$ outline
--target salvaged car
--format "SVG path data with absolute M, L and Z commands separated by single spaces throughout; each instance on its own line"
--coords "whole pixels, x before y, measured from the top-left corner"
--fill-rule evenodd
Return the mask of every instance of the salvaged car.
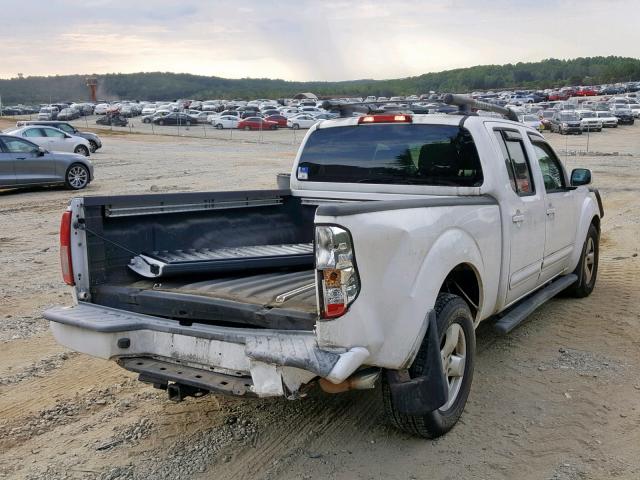
M 73 287 L 76 304 L 51 308 L 44 313 L 58 342 L 74 350 L 113 361 L 178 400 L 211 392 L 244 396 L 301 398 L 316 384 L 329 393 L 382 386 L 383 403 L 390 422 L 415 436 L 438 437 L 452 428 L 461 416 L 470 391 L 476 358 L 475 328 L 482 322 L 493 322 L 497 331 L 507 334 L 543 303 L 561 291 L 583 298 L 593 291 L 597 275 L 602 208 L 598 192 L 590 189 L 591 171 L 577 168 L 569 174 L 541 133 L 516 121 L 475 115 L 468 107 L 498 111 L 518 120 L 509 110 L 449 95 L 445 101 L 460 107 L 460 115 L 360 115 L 319 122 L 309 129 L 294 161 L 288 188 L 274 190 L 143 195 L 76 197 L 61 218 L 60 251 L 64 281 Z

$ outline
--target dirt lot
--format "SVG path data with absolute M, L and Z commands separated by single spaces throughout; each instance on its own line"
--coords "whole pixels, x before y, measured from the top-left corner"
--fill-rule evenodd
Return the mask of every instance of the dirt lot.
M 600 275 L 594 295 L 583 300 L 556 298 L 533 315 L 532 320 L 507 337 L 497 338 L 485 324 L 478 331 L 479 356 L 470 399 L 460 424 L 445 437 L 435 441 L 420 440 L 395 431 L 385 424 L 378 391 L 349 393 L 336 396 L 317 395 L 299 403 L 276 400 L 243 401 L 212 395 L 176 405 L 114 364 L 66 351 L 55 344 L 40 313 L 50 305 L 72 302 L 69 290 L 62 285 L 58 265 L 57 232 L 60 215 L 72 193 L 52 188 L 0 193 L 0 440 L 0 478 L 157 479 L 193 478 L 256 479 L 456 479 L 640 479 L 640 262 L 638 240 L 640 236 L 640 124 L 590 135 L 588 156 L 570 155 L 586 149 L 586 137 L 547 136 L 571 168 L 581 165 L 591 168 L 605 201 Z M 262 188 L 275 185 L 274 174 L 288 169 L 301 136 L 258 140 L 259 133 L 247 132 L 245 137 L 222 140 L 117 133 L 104 135 L 104 148 L 93 156 L 97 179 L 84 194 L 103 194 Z

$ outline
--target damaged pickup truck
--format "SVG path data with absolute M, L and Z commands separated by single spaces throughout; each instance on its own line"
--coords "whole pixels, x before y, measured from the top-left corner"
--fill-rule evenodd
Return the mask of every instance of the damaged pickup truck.
M 140 380 L 166 390 L 174 401 L 211 392 L 243 396 L 300 398 L 317 384 L 328 393 L 371 388 L 380 383 L 386 413 L 394 425 L 417 436 L 436 437 L 446 433 L 458 421 L 469 395 L 475 363 L 475 329 L 481 321 L 492 321 L 499 332 L 508 333 L 536 308 L 563 290 L 576 298 L 590 295 L 596 282 L 602 205 L 597 190 L 590 190 L 591 171 L 577 168 L 569 175 L 541 133 L 513 121 L 470 113 L 468 100 L 451 96 L 448 102 L 462 106 L 460 115 L 368 115 L 324 121 L 309 129 L 293 165 L 289 189 L 278 190 L 87 197 L 74 198 L 62 218 L 60 238 L 63 278 L 75 290 L 75 305 L 51 308 L 44 313 L 58 342 L 74 350 L 110 360 L 139 375 Z

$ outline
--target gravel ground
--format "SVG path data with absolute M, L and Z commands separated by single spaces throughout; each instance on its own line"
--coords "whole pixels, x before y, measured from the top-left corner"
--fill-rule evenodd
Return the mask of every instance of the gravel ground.
M 58 219 L 73 193 L 55 188 L 0 192 L 0 323 L 0 478 L 37 479 L 175 479 L 179 478 L 272 479 L 428 479 L 467 478 L 579 480 L 583 479 L 640 479 L 640 333 L 640 264 L 637 239 L 640 235 L 640 201 L 638 194 L 640 151 L 640 124 L 589 135 L 570 137 L 546 135 L 569 167 L 589 166 L 605 201 L 600 274 L 595 292 L 584 300 L 556 298 L 533 314 L 531 320 L 507 337 L 495 337 L 487 324 L 479 327 L 477 368 L 469 402 L 460 423 L 446 437 L 433 441 L 415 439 L 392 429 L 384 422 L 378 390 L 330 396 L 315 392 L 303 401 L 237 399 L 212 395 L 175 404 L 167 401 L 166 394 L 141 383 L 114 364 L 66 351 L 53 341 L 40 314 L 47 306 L 72 303 L 70 292 L 61 282 L 57 246 Z M 83 195 L 264 188 L 275 187 L 275 173 L 288 171 L 301 138 L 301 132 L 213 132 L 205 138 L 104 131 L 104 148 L 91 157 L 96 166 L 96 178 Z M 0 120 L 0 129 L 11 125 Z

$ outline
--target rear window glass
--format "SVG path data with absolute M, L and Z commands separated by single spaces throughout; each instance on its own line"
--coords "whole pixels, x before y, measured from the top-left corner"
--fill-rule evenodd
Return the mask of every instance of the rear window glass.
M 457 126 L 410 124 L 379 124 L 318 129 L 310 136 L 302 152 L 297 173 L 298 180 L 324 182 L 391 184 L 404 184 L 471 187 L 482 185 L 483 175 L 477 151 L 471 135 L 466 129 Z

